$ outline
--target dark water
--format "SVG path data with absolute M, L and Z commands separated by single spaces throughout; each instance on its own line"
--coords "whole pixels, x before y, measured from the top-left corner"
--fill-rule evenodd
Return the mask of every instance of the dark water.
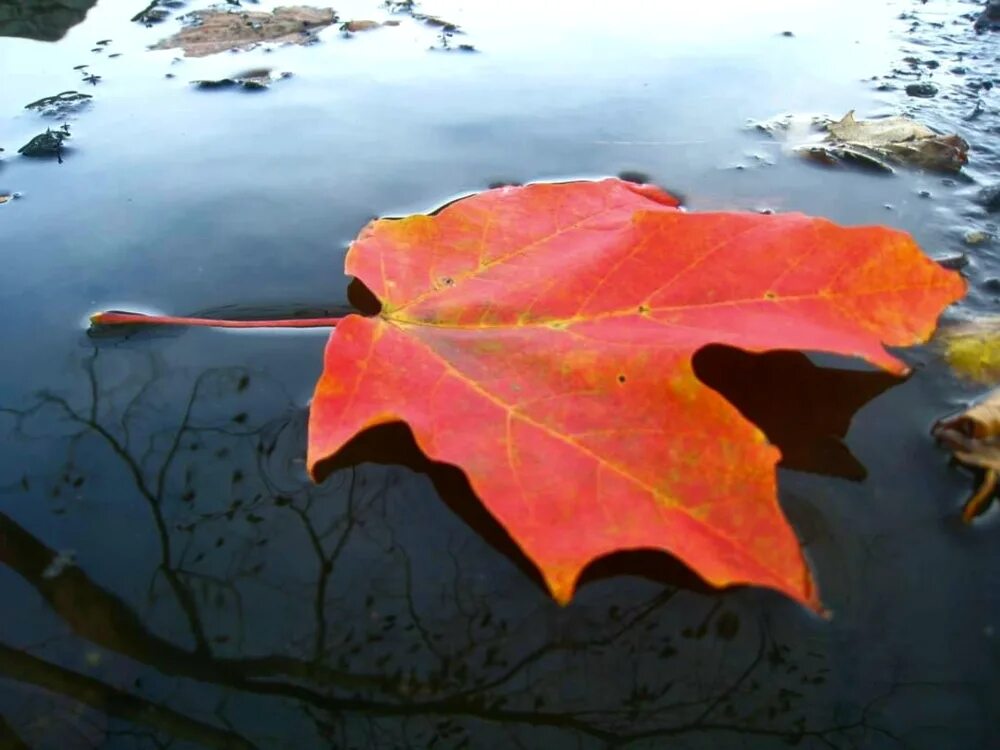
M 969 198 L 998 175 L 996 96 L 980 82 L 997 80 L 998 36 L 973 36 L 964 2 L 655 3 L 439 3 L 422 8 L 462 24 L 479 54 L 435 51 L 436 33 L 410 22 L 346 39 L 328 28 L 320 44 L 189 59 L 144 48 L 178 28 L 175 18 L 151 29 L 128 21 L 144 3 L 103 0 L 58 43 L 0 38 L 0 193 L 21 193 L 0 207 L 0 306 L 5 314 L 0 397 L 0 748 L 358 747 L 989 748 L 1000 746 L 1000 527 L 996 508 L 970 528 L 957 519 L 973 478 L 951 465 L 927 435 L 929 423 L 979 393 L 947 370 L 933 345 L 905 353 L 917 372 L 858 410 L 845 441 L 854 461 L 841 473 L 862 481 L 781 469 L 781 500 L 811 559 L 832 621 L 822 621 L 775 594 L 756 590 L 704 593 L 663 556 L 622 558 L 597 566 L 568 608 L 552 603 L 525 562 L 449 476 L 369 463 L 346 466 L 317 488 L 304 475 L 305 416 L 326 333 L 190 331 L 90 339 L 83 323 L 98 308 L 286 314 L 346 307 L 345 246 L 370 217 L 425 210 L 495 182 L 604 176 L 635 170 L 682 195 L 690 207 L 797 209 L 853 224 L 883 223 L 906 229 L 938 258 L 966 251 L 972 292 L 951 318 L 995 309 L 985 280 L 1000 274 L 997 244 L 963 247 L 966 229 L 997 229 Z M 904 172 L 889 178 L 809 167 L 744 125 L 782 112 L 841 114 L 854 107 L 862 117 L 906 111 L 974 143 L 965 179 Z M 72 135 L 62 163 L 15 156 L 27 139 L 65 121 L 22 109 L 25 104 L 68 89 L 94 95 L 88 107 L 67 116 Z M 265 92 L 195 91 L 188 83 L 265 65 L 295 74 Z M 931 101 L 876 87 L 920 78 L 942 86 Z M 337 5 L 343 18 L 382 17 L 375 1 Z

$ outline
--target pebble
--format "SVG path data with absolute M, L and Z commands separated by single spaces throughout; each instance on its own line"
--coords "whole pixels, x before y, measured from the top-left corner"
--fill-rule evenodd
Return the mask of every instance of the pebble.
M 914 97 L 927 98 L 934 97 L 938 92 L 938 87 L 930 83 L 913 83 L 906 86 L 905 90 L 907 94 Z

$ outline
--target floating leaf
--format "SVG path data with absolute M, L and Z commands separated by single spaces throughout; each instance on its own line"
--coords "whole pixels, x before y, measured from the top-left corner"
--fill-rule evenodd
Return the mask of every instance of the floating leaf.
M 812 118 L 785 116 L 768 121 L 752 123 L 754 129 L 786 141 L 795 154 L 826 165 L 849 164 L 888 173 L 893 172 L 893 164 L 944 172 L 957 172 L 968 162 L 969 144 L 956 134 L 941 134 L 908 117 L 894 117 L 866 120 L 856 120 L 853 109 L 837 122 L 817 116 Z
M 896 117 L 868 120 L 856 120 L 852 109 L 840 121 L 827 125 L 828 136 L 827 140 L 833 147 L 850 150 L 860 155 L 926 169 L 948 172 L 958 171 L 968 160 L 969 144 L 957 135 L 942 135 L 909 118 Z
M 675 199 L 656 188 L 613 180 L 497 188 L 450 204 L 435 214 L 375 221 L 363 230 L 347 254 L 346 271 L 366 286 L 382 304 L 377 316 L 293 321 L 225 321 L 103 313 L 93 317 L 94 324 L 335 325 L 310 411 L 307 465 L 317 481 L 354 436 L 375 426 L 404 421 L 428 459 L 461 467 L 478 497 L 539 569 L 556 599 L 568 602 L 583 569 L 596 558 L 618 551 L 652 549 L 670 551 L 714 586 L 751 584 L 773 588 L 815 609 L 821 608 L 809 569 L 777 502 L 775 468 L 781 454 L 732 404 L 698 378 L 691 358 L 707 344 L 719 343 L 748 350 L 809 349 L 860 357 L 897 375 L 907 368 L 883 347 L 917 344 L 929 338 L 941 309 L 965 294 L 962 277 L 925 257 L 907 234 L 880 227 L 847 228 L 799 214 L 689 213 L 677 209 Z M 847 427 L 833 417 L 825 422 L 835 435 Z M 868 395 L 852 400 L 858 406 L 884 386 L 873 383 Z
M 583 568 L 595 558 L 621 549 L 668 549 L 715 586 L 748 583 L 772 587 L 812 607 L 819 606 L 811 576 L 776 500 L 775 473 L 778 452 L 735 408 L 696 378 L 690 357 L 706 343 L 720 342 L 750 350 L 799 348 L 858 356 L 898 374 L 906 367 L 882 347 L 926 341 L 942 308 L 965 293 L 962 279 L 926 258 L 906 234 L 883 228 L 846 228 L 798 214 L 688 213 L 674 209 L 675 200 L 655 188 L 611 181 L 496 189 L 450 204 L 436 215 L 376 221 L 364 230 L 348 252 L 345 270 L 365 284 L 383 304 L 379 316 L 346 316 L 331 337 L 310 413 L 308 466 L 319 479 L 323 463 L 366 427 L 404 420 L 428 457 L 464 468 L 473 489 L 543 574 L 556 599 L 567 602 Z

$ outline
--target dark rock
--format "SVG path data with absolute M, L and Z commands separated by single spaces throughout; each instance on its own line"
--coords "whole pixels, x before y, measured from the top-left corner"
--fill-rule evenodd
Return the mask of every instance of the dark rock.
M 42 41 L 52 42 L 60 40 L 70 28 L 83 21 L 89 9 L 95 4 L 96 0 L 17 0 L 17 2 L 0 2 L 0 37 L 20 37 Z
M 949 256 L 942 258 L 936 259 L 937 263 L 943 267 L 950 270 L 959 270 L 967 266 L 969 262 L 969 258 L 965 253 L 960 253 L 955 255 Z
M 19 149 L 18 153 L 26 157 L 39 158 L 49 158 L 56 157 L 61 164 L 63 151 L 63 141 L 70 136 L 68 126 L 55 130 L 47 129 L 45 133 L 39 134 Z
M 263 68 L 249 70 L 229 78 L 191 81 L 199 89 L 219 89 L 240 87 L 246 90 L 257 91 L 267 89 L 270 84 L 278 80 L 282 80 L 291 76 L 288 72 L 275 75 L 270 68 Z
M 905 90 L 907 94 L 914 97 L 927 98 L 934 97 L 938 92 L 938 87 L 933 84 L 925 82 L 913 83 L 906 86 Z
M 995 184 L 982 189 L 976 198 L 976 202 L 983 206 L 988 212 L 993 213 L 1000 212 L 1000 184 Z
M 1000 0 L 988 0 L 986 6 L 974 23 L 974 27 L 977 32 L 993 30 L 1000 30 Z
M 992 277 L 985 280 L 982 285 L 985 290 L 991 292 L 996 293 L 1000 292 L 1000 279 Z

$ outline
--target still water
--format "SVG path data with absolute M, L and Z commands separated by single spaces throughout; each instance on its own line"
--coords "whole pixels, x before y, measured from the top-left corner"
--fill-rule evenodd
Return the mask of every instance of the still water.
M 191 2 L 151 28 L 131 21 L 145 0 L 0 4 L 0 181 L 0 235 L 3 347 L 0 392 L 0 747 L 65 748 L 780 748 L 994 748 L 1000 742 L 1000 510 L 964 527 L 957 514 L 973 480 L 929 440 L 928 425 L 981 392 L 948 371 L 933 344 L 903 353 L 916 372 L 858 410 L 843 441 L 826 435 L 827 450 L 854 456 L 851 471 L 779 471 L 781 502 L 806 548 L 832 619 L 824 622 L 774 593 L 757 590 L 706 591 L 664 556 L 629 555 L 597 565 L 568 608 L 552 603 L 529 565 L 449 471 L 415 471 L 412 446 L 389 466 L 359 460 L 314 487 L 304 474 L 305 417 L 326 333 L 190 331 L 90 338 L 85 317 L 100 308 L 258 316 L 342 311 L 349 307 L 341 262 L 348 243 L 371 217 L 425 211 L 491 184 L 638 174 L 681 195 L 689 208 L 800 210 L 850 224 L 883 223 L 910 231 L 933 257 L 967 254 L 971 293 L 951 319 L 996 310 L 989 280 L 1000 275 L 997 245 L 963 246 L 965 231 L 997 229 L 970 198 L 998 177 L 996 80 L 1000 37 L 971 33 L 970 2 L 841 0 L 733 2 L 424 2 L 419 9 L 459 24 L 474 52 L 442 49 L 437 31 L 399 14 L 400 25 L 346 37 L 332 26 L 311 46 L 279 46 L 198 58 L 146 48 L 176 31 Z M 890 177 L 808 166 L 748 124 L 784 113 L 842 115 L 852 108 L 865 117 L 905 112 L 972 142 L 970 164 L 957 179 L 904 170 Z M 293 74 L 265 91 L 197 90 L 190 83 L 263 67 Z M 29 138 L 66 122 L 71 130 L 62 162 L 16 156 Z M 67 90 L 93 96 L 76 111 L 48 118 L 24 105 Z M 335 7 L 344 20 L 390 18 L 378 0 L 350 0 Z M 942 88 L 935 99 L 908 98 L 901 86 L 926 78 Z

